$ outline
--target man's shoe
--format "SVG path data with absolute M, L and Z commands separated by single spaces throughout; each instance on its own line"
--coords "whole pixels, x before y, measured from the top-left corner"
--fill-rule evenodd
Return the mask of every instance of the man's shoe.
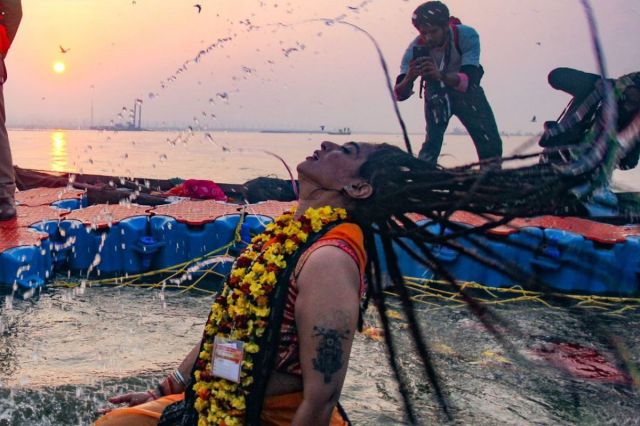
M 0 204 L 0 221 L 4 221 L 12 219 L 16 217 L 16 209 L 14 203 L 9 201 L 1 201 Z

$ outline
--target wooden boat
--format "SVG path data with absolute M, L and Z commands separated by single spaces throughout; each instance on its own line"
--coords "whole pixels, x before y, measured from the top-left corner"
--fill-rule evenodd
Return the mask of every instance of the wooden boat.
M 102 226 L 93 220 L 86 220 L 89 232 L 65 223 L 78 215 L 58 216 L 58 220 L 18 224 L 13 230 L 7 222 L 0 226 L 4 246 L 0 245 L 0 284 L 32 287 L 42 285 L 52 277 L 57 263 L 56 245 L 65 245 L 59 234 L 74 235 L 77 242 L 88 246 L 67 258 L 63 263 L 75 265 L 74 270 L 85 270 L 93 259 L 92 253 L 100 244 L 109 246 L 112 259 L 102 256 L 101 272 L 105 274 L 128 274 L 144 272 L 150 268 L 165 268 L 176 262 L 176 254 L 162 255 L 162 249 L 168 245 L 195 248 L 196 252 L 184 253 L 184 261 L 229 243 L 220 234 L 232 239 L 242 209 L 249 218 L 246 233 L 259 233 L 267 220 L 290 207 L 293 197 L 289 181 L 262 178 L 243 184 L 219 184 L 229 198 L 229 203 L 224 204 L 202 201 L 183 201 L 186 210 L 206 205 L 213 209 L 211 214 L 183 220 L 171 216 L 166 192 L 176 185 L 176 180 L 133 179 L 96 175 L 73 175 L 15 168 L 19 190 L 27 192 L 36 188 L 60 188 L 70 185 L 86 192 L 87 203 L 100 213 L 110 205 L 117 210 L 120 201 L 130 199 L 135 190 L 134 203 L 149 206 L 126 210 L 123 218 L 113 219 L 122 212 L 111 213 L 109 225 Z M 517 280 L 478 262 L 471 257 L 444 245 L 429 247 L 433 254 L 457 279 L 494 287 L 535 286 L 542 282 L 549 287 L 563 292 L 595 294 L 640 295 L 640 224 L 617 224 L 614 218 L 607 218 L 607 223 L 586 218 L 545 216 L 536 218 L 518 219 L 474 237 L 458 237 L 456 243 L 475 253 L 516 264 L 524 275 Z M 441 278 L 398 248 L 400 266 L 405 275 L 418 279 L 432 280 Z M 486 219 L 465 212 L 456 212 L 451 220 L 461 227 L 481 226 Z M 49 238 L 51 244 L 21 243 L 26 231 L 23 226 L 30 227 L 49 235 L 40 235 L 41 240 Z M 413 219 L 432 233 L 451 232 L 416 215 Z M 159 253 L 154 260 L 138 258 L 133 246 L 150 254 L 151 247 Z M 278 198 L 286 204 L 249 204 Z M 127 225 L 127 215 L 137 217 L 146 216 L 146 220 L 134 219 Z M 6 242 L 17 237 L 15 245 Z M 96 237 L 106 239 L 100 243 L 95 242 Z M 118 254 L 121 246 L 128 248 Z M 166 219 L 152 219 L 160 215 Z M 97 234 L 108 232 L 106 237 Z M 254 185 L 259 191 L 251 191 Z M 81 259 L 77 253 L 85 253 Z M 123 224 L 115 226 L 121 219 Z

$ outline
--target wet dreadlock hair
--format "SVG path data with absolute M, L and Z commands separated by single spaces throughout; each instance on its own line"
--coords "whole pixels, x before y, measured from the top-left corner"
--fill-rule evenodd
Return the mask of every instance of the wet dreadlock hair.
M 514 333 L 513 324 L 500 318 L 491 310 L 477 302 L 456 280 L 430 249 L 437 245 L 454 250 L 533 288 L 549 294 L 549 287 L 536 276 L 527 277 L 518 266 L 490 249 L 478 236 L 493 228 L 510 222 L 513 218 L 547 214 L 566 215 L 584 215 L 582 201 L 588 199 L 594 189 L 607 183 L 619 146 L 620 135 L 615 132 L 616 107 L 612 89 L 605 83 L 601 122 L 589 132 L 584 156 L 569 165 L 555 165 L 547 163 L 519 166 L 518 161 L 538 159 L 539 153 L 492 160 L 455 168 L 433 168 L 411 155 L 411 147 L 404 123 L 398 111 L 384 58 L 374 40 L 387 78 L 388 88 L 402 130 L 407 151 L 385 144 L 372 152 L 358 174 L 372 184 L 373 193 L 370 198 L 356 201 L 350 210 L 351 218 L 360 225 L 363 231 L 368 259 L 366 271 L 368 290 L 364 308 L 372 299 L 379 313 L 390 363 L 403 398 L 408 421 L 416 423 L 409 392 L 397 358 L 389 320 L 386 311 L 386 296 L 382 272 L 384 268 L 402 305 L 413 341 L 437 400 L 448 418 L 452 417 L 446 394 L 441 387 L 437 373 L 431 361 L 431 354 L 416 317 L 410 293 L 398 264 L 397 248 L 435 273 L 437 277 L 454 286 L 472 311 L 515 360 L 523 360 L 499 330 L 503 328 Z M 449 9 L 440 1 L 429 1 L 418 7 L 412 17 L 413 25 L 446 25 L 449 20 Z M 587 16 L 600 75 L 606 76 L 602 53 L 589 0 L 581 0 Z M 487 221 L 483 226 L 465 227 L 448 219 L 457 209 L 479 214 Z M 623 139 L 637 139 L 640 134 L 640 115 L 623 132 Z M 411 218 L 410 213 L 422 214 L 438 226 L 440 231 L 415 223 Z M 471 250 L 455 240 L 461 236 L 473 244 Z M 622 219 L 637 220 L 632 211 Z M 634 210 L 640 211 L 640 199 Z M 586 267 L 580 264 L 569 267 Z
M 415 312 L 410 293 L 398 264 L 398 250 L 418 261 L 455 287 L 466 301 L 470 309 L 510 354 L 517 358 L 516 352 L 498 330 L 511 328 L 510 324 L 480 304 L 460 286 L 431 250 L 434 245 L 450 248 L 531 287 L 550 292 L 549 288 L 535 277 L 530 277 L 517 265 L 491 252 L 479 236 L 494 227 L 506 224 L 514 218 L 547 214 L 565 215 L 580 214 L 581 205 L 571 189 L 592 179 L 599 167 L 587 168 L 578 173 L 566 174 L 546 163 L 513 168 L 497 167 L 524 159 L 529 156 L 516 156 L 483 164 L 482 168 L 477 164 L 453 168 L 431 167 L 421 160 L 392 145 L 382 144 L 370 155 L 359 171 L 359 176 L 371 183 L 373 190 L 372 197 L 355 202 L 350 214 L 363 230 L 366 250 L 369 256 L 366 272 L 369 285 L 365 306 L 372 300 L 379 314 L 391 365 L 405 403 L 405 411 L 410 422 L 416 423 L 410 396 L 398 362 L 389 320 L 386 313 L 388 297 L 385 292 L 390 284 L 398 295 L 408 322 L 413 341 L 437 400 L 447 416 L 451 418 L 450 408 L 431 360 L 431 354 Z M 487 225 L 469 228 L 448 220 L 455 210 L 462 210 L 481 215 L 487 219 Z M 450 232 L 445 233 L 413 222 L 410 213 L 421 214 Z M 455 240 L 461 237 L 469 239 L 479 250 L 466 248 Z
M 546 214 L 575 214 L 577 206 L 569 191 L 579 181 L 588 180 L 588 171 L 578 176 L 565 176 L 547 165 L 536 164 L 517 168 L 494 167 L 501 163 L 508 164 L 530 156 L 518 156 L 485 162 L 480 169 L 474 164 L 453 168 L 434 167 L 392 145 L 383 144 L 369 156 L 359 171 L 360 176 L 372 184 L 374 191 L 371 197 L 357 203 L 355 215 L 363 220 L 378 221 L 408 213 L 418 213 L 432 219 L 437 219 L 458 209 L 480 214 L 496 214 L 513 217 Z M 551 194 L 558 194 L 551 200 Z
M 449 23 L 450 15 L 449 10 L 445 4 L 439 1 L 429 1 L 417 7 L 412 16 L 412 24 L 417 28 L 424 25 L 431 26 L 445 26 Z

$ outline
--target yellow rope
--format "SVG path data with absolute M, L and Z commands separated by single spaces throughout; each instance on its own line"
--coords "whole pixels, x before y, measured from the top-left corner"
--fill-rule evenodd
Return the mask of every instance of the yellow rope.
M 166 284 L 171 280 L 184 274 L 188 273 L 188 267 L 197 263 L 211 258 L 222 253 L 222 255 L 231 257 L 229 251 L 232 247 L 241 241 L 241 235 L 240 231 L 245 218 L 243 214 L 240 218 L 233 233 L 234 239 L 226 245 L 215 249 L 200 257 L 167 267 L 152 271 L 127 276 L 93 280 L 82 280 L 78 282 L 62 281 L 58 280 L 52 285 L 55 287 L 76 288 L 84 284 L 88 286 L 101 285 L 113 285 L 121 287 L 129 286 L 145 288 L 176 288 L 182 290 L 181 293 L 195 289 L 201 291 L 213 294 L 216 293 L 199 288 L 198 285 L 206 276 L 213 275 L 222 278 L 226 277 L 213 269 L 221 263 L 219 262 L 214 264 L 203 271 L 198 271 L 203 274 L 186 287 Z M 136 281 L 165 274 L 169 274 L 169 276 L 163 278 L 159 281 L 154 283 L 138 283 Z
M 411 277 L 405 277 L 405 284 L 412 293 L 411 300 L 422 305 L 428 306 L 427 310 L 456 309 L 467 306 L 457 289 L 445 281 Z M 486 305 L 501 305 L 509 303 L 537 303 L 548 309 L 557 309 L 561 306 L 554 306 L 553 301 L 546 298 L 544 293 L 524 289 L 519 285 L 503 288 L 488 287 L 478 283 L 459 281 L 460 287 L 466 290 L 473 290 L 475 299 L 480 303 Z M 558 293 L 551 293 L 552 299 L 574 302 L 573 306 L 583 309 L 589 309 L 617 316 L 640 309 L 640 298 L 633 298 L 587 295 L 577 295 Z M 386 294 L 397 296 L 395 292 L 387 291 Z
M 210 265 L 205 269 L 197 272 L 201 275 L 186 286 L 170 284 L 171 280 L 187 273 L 190 266 L 218 255 L 230 256 L 229 251 L 232 247 L 241 241 L 241 228 L 245 218 L 242 214 L 233 234 L 233 241 L 202 256 L 165 268 L 124 277 L 119 277 L 95 280 L 73 281 L 57 281 L 54 286 L 59 287 L 74 288 L 84 284 L 88 286 L 102 285 L 128 286 L 153 289 L 157 288 L 178 289 L 180 294 L 195 290 L 208 294 L 214 294 L 216 292 L 200 288 L 199 284 L 207 277 L 216 276 L 222 279 L 226 276 L 214 270 L 221 262 Z M 457 289 L 445 281 L 413 277 L 405 277 L 405 283 L 411 294 L 411 301 L 427 306 L 430 311 L 465 308 L 467 304 Z M 459 286 L 463 289 L 474 291 L 474 297 L 479 303 L 487 305 L 503 305 L 509 303 L 536 303 L 547 309 L 557 309 L 561 306 L 554 306 L 552 300 L 547 300 L 544 293 L 525 289 L 519 285 L 502 288 L 489 287 L 475 282 L 458 281 Z M 603 312 L 609 315 L 622 316 L 623 314 L 640 310 L 640 298 L 566 294 L 562 293 L 552 293 L 550 299 L 573 302 L 575 307 Z M 155 283 L 149 283 L 148 278 L 169 274 Z M 398 296 L 393 291 L 384 291 L 391 296 Z

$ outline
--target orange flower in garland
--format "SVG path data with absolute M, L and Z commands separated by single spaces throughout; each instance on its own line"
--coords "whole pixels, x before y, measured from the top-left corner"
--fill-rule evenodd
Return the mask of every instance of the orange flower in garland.
M 253 367 L 252 356 L 261 350 L 256 341 L 267 330 L 270 311 L 269 296 L 277 284 L 279 275 L 287 266 L 287 259 L 299 249 L 300 245 L 305 243 L 311 233 L 319 232 L 324 226 L 347 217 L 345 209 L 326 206 L 318 209 L 308 209 L 298 220 L 294 219 L 295 210 L 286 213 L 267 226 L 264 233 L 257 235 L 236 260 L 221 294 L 216 298 L 206 325 L 201 351 L 196 362 L 194 390 L 196 394 L 195 408 L 199 416 L 198 426 L 219 425 L 233 426 L 243 424 L 246 407 L 246 397 L 253 382 L 252 371 Z M 236 383 L 211 375 L 213 342 L 216 336 L 244 342 L 245 356 L 241 366 L 240 383 Z

